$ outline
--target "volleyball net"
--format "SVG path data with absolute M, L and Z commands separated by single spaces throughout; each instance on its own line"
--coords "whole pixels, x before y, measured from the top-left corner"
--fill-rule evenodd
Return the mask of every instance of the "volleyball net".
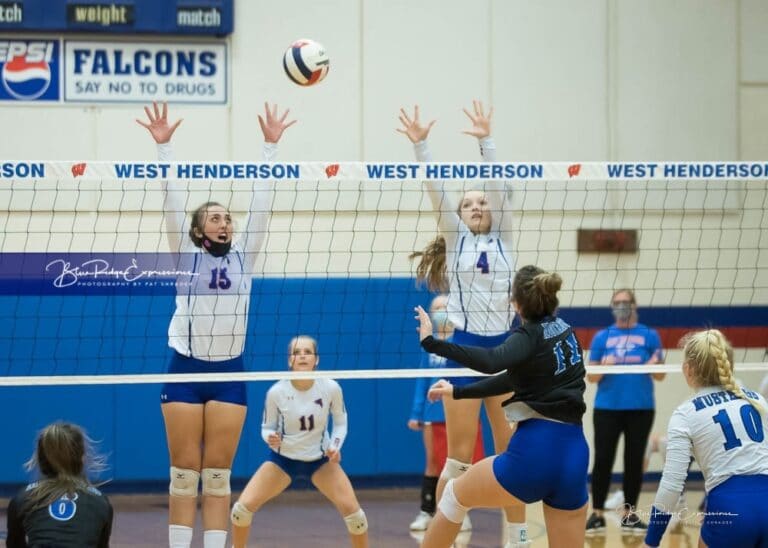
M 758 163 L 140 163 L 67 162 L 0 162 L 0 303 L 0 385 L 183 381 L 163 376 L 169 358 L 168 329 L 180 284 L 186 276 L 168 236 L 167 211 L 164 190 L 167 179 L 183 192 L 186 216 L 205 202 L 218 201 L 232 212 L 235 237 L 264 237 L 252 270 L 244 353 L 247 372 L 238 379 L 273 380 L 286 376 L 287 344 L 294 335 L 306 334 L 318 339 L 322 366 L 315 376 L 366 378 L 434 376 L 436 371 L 418 370 L 420 353 L 412 307 L 427 306 L 433 295 L 417 286 L 410 254 L 423 248 L 438 232 L 438 215 L 429 196 L 429 184 L 457 200 L 465 190 L 497 191 L 503 199 L 491 213 L 501 221 L 502 236 L 518 267 L 532 263 L 563 276 L 559 315 L 575 327 L 586 350 L 595 331 L 612 323 L 609 305 L 614 288 L 631 288 L 636 292 L 641 322 L 660 331 L 665 348 L 674 349 L 684 332 L 710 327 L 721 329 L 736 347 L 739 369 L 766 369 L 768 338 L 768 164 Z M 244 234 L 248 214 L 265 214 L 270 221 L 260 235 Z M 265 211 L 251 212 L 253 192 L 271 191 Z

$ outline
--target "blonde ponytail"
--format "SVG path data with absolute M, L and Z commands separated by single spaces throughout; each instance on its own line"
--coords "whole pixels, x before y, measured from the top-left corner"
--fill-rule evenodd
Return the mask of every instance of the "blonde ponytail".
M 700 386 L 713 386 L 718 385 L 731 392 L 738 397 L 747 401 L 762 415 L 766 415 L 766 410 L 759 401 L 750 397 L 736 384 L 733 373 L 733 351 L 729 342 L 719 330 L 712 329 L 695 333 L 686 338 L 684 350 L 684 359 L 692 369 L 694 379 Z

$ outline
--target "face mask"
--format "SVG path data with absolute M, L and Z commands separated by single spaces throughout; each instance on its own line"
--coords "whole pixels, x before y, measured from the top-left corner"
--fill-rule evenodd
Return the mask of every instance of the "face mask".
M 231 241 L 227 242 L 221 242 L 210 240 L 207 236 L 203 236 L 202 245 L 209 253 L 215 257 L 222 257 L 226 255 L 230 250 L 231 246 Z
M 448 315 L 446 311 L 442 310 L 438 310 L 431 313 L 431 320 L 435 329 L 439 330 L 443 329 L 447 326 L 448 322 Z
M 616 305 L 612 306 L 612 313 L 614 317 L 617 322 L 625 322 L 630 319 L 632 313 L 632 309 L 630 303 L 623 303 Z

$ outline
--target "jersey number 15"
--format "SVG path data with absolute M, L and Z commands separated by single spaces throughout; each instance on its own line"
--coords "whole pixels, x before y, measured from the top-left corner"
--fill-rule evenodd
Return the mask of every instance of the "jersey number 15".
M 225 290 L 230 288 L 232 284 L 231 280 L 227 277 L 227 268 L 215 268 L 211 270 L 211 281 L 209 284 L 209 289 L 220 289 Z

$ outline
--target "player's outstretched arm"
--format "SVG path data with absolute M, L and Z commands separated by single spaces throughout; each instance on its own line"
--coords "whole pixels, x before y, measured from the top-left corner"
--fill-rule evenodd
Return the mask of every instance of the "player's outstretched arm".
M 438 212 L 438 225 L 443 233 L 444 237 L 451 238 L 449 245 L 453 245 L 461 221 L 457 213 L 458 205 L 455 200 L 445 189 L 445 182 L 429 179 L 425 183 L 434 212 Z M 421 162 L 432 162 L 432 157 L 426 141 L 432 128 L 437 120 L 433 120 L 426 124 L 422 124 L 420 117 L 420 107 L 415 104 L 412 116 L 404 108 L 400 108 L 399 120 L 402 126 L 395 130 L 403 134 L 413 143 L 417 160 Z
M 482 158 L 486 162 L 497 162 L 496 146 L 492 136 L 492 128 L 491 121 L 493 113 L 493 107 L 489 108 L 487 112 L 482 102 L 478 100 L 473 100 L 472 111 L 463 107 L 463 111 L 468 118 L 471 124 L 470 128 L 461 132 L 478 139 Z M 507 233 L 512 227 L 513 216 L 509 208 L 505 211 L 507 188 L 506 180 L 492 180 L 484 183 L 484 189 L 492 214 L 492 231 Z
M 255 265 L 256 255 L 261 249 L 265 240 L 271 214 L 274 191 L 274 181 L 265 182 L 261 181 L 253 181 L 252 196 L 244 233 L 242 237 L 242 243 L 248 264 Z M 291 110 L 287 109 L 281 114 L 277 104 L 271 104 L 264 102 L 264 115 L 258 115 L 258 122 L 264 138 L 264 144 L 262 148 L 262 156 L 265 161 L 274 161 L 277 153 L 277 145 L 286 130 L 295 124 L 297 120 L 287 120 Z
M 170 251 L 176 252 L 181 250 L 181 243 L 188 228 L 185 224 L 186 220 L 185 210 L 186 190 L 183 183 L 179 181 L 162 183 L 165 194 L 164 207 L 166 228 Z M 157 102 L 153 102 L 151 108 L 145 105 L 146 120 L 136 119 L 136 122 L 148 131 L 157 145 L 158 160 L 165 162 L 173 161 L 173 152 L 170 142 L 176 130 L 184 120 L 180 119 L 169 125 L 168 118 L 168 105 L 164 102 L 160 107 Z

